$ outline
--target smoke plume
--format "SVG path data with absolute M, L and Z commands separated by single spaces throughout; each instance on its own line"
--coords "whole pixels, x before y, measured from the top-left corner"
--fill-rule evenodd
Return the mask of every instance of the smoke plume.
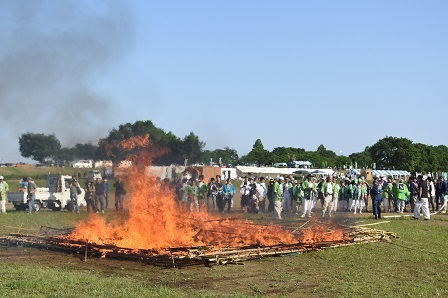
M 111 110 L 109 99 L 98 94 L 93 88 L 94 82 L 100 80 L 103 73 L 129 49 L 133 33 L 132 15 L 123 2 L 118 1 L 44 0 L 0 0 L 0 114 L 2 133 L 2 145 L 0 151 L 0 157 L 6 161 L 15 162 L 11 158 L 20 158 L 18 139 L 21 134 L 28 132 L 50 134 L 54 133 L 64 146 L 70 147 L 77 143 L 97 142 L 100 137 L 105 137 L 111 126 L 110 118 Z

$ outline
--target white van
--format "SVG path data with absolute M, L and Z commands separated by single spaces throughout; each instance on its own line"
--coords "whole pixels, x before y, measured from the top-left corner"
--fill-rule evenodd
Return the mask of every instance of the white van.
M 93 168 L 93 161 L 91 160 L 80 160 L 78 161 L 73 164 L 73 168 Z

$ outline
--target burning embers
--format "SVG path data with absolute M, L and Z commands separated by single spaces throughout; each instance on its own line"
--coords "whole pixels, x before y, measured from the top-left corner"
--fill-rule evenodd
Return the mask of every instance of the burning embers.
M 202 264 L 208 265 L 234 263 L 271 256 L 275 256 L 302 253 L 310 251 L 321 250 L 326 248 L 381 241 L 387 241 L 392 237 L 397 237 L 394 233 L 357 226 L 349 227 L 335 227 L 331 228 L 325 227 L 325 223 L 314 222 L 308 228 L 290 226 L 282 231 L 288 233 L 294 239 L 296 243 L 274 243 L 270 245 L 262 245 L 254 243 L 250 245 L 223 246 L 224 242 L 216 245 L 170 247 L 156 249 L 127 248 L 111 244 L 102 244 L 72 239 L 69 230 L 61 230 L 49 228 L 43 228 L 35 235 L 11 234 L 0 239 L 4 243 L 11 245 L 24 245 L 53 250 L 81 254 L 86 262 L 89 257 L 103 257 L 139 261 L 155 265 L 170 267 L 177 267 Z M 249 231 L 272 228 L 272 226 L 258 226 L 246 221 L 246 226 Z M 208 234 L 222 234 L 223 230 L 215 230 L 199 232 L 214 238 Z M 342 232 L 343 238 L 339 237 Z

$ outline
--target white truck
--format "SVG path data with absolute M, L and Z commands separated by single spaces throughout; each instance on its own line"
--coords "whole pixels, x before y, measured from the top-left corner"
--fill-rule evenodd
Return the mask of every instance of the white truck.
M 38 187 L 36 191 L 36 196 L 34 205 L 37 211 L 41 208 L 48 208 L 54 211 L 59 211 L 66 208 L 69 211 L 73 211 L 74 205 L 70 198 L 70 189 L 69 187 L 72 177 L 67 175 L 49 174 L 47 177 L 46 187 L 42 188 Z M 8 201 L 13 204 L 16 210 L 26 210 L 28 207 L 28 203 L 27 192 L 22 192 L 8 192 Z M 81 194 L 78 195 L 78 201 L 77 199 L 78 206 L 86 206 L 85 195 L 85 191 L 81 186 Z

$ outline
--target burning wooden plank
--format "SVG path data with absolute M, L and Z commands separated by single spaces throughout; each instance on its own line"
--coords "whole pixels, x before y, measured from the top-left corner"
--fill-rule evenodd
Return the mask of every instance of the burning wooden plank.
M 0 242 L 12 246 L 27 246 L 84 255 L 84 261 L 89 257 L 99 257 L 138 261 L 158 266 L 171 267 L 178 267 L 196 265 L 204 265 L 238 263 L 250 260 L 266 257 L 295 254 L 300 254 L 310 251 L 317 251 L 330 248 L 381 241 L 388 241 L 392 238 L 397 237 L 395 233 L 382 230 L 356 226 L 344 228 L 345 237 L 341 239 L 325 239 L 321 237 L 317 240 L 309 239 L 292 244 L 279 243 L 275 245 L 263 246 L 258 244 L 235 247 L 225 247 L 212 245 L 192 247 L 175 247 L 157 250 L 120 247 L 112 244 L 104 244 L 88 243 L 87 241 L 70 239 L 65 236 L 68 230 L 59 230 L 59 236 L 56 232 L 59 229 L 46 228 L 40 230 L 39 235 L 12 233 L 7 236 L 0 238 Z M 297 234 L 306 234 L 311 232 L 307 229 L 293 231 Z M 326 229 L 325 233 L 332 233 L 331 229 Z

